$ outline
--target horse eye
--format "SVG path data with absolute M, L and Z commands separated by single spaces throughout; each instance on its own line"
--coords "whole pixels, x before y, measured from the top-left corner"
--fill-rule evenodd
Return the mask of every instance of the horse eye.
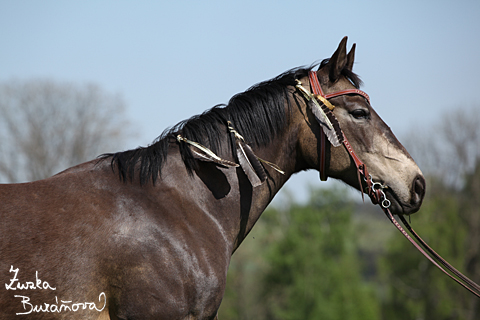
M 356 109 L 351 112 L 351 115 L 356 119 L 367 119 L 369 118 L 369 114 L 366 110 L 362 109 Z

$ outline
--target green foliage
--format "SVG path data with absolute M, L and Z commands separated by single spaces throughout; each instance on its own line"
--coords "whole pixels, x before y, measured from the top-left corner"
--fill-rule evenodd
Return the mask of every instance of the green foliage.
M 284 232 L 284 236 L 271 246 L 266 257 L 270 267 L 263 280 L 264 288 L 263 294 L 267 302 L 269 319 L 373 319 L 378 318 L 378 307 L 375 303 L 374 293 L 368 285 L 362 284 L 361 273 L 355 249 L 355 240 L 353 236 L 351 219 L 353 205 L 343 201 L 337 194 L 343 194 L 335 191 L 318 191 L 313 194 L 309 206 L 293 206 L 287 213 L 289 223 Z
M 397 237 L 393 237 L 388 245 L 389 251 L 382 259 L 384 279 L 388 285 L 386 300 L 383 305 L 384 317 L 388 319 L 459 319 L 458 310 L 452 297 L 457 294 L 463 289 L 446 276 L 416 250 L 399 233 Z M 427 200 L 422 209 L 421 213 L 414 216 L 413 227 L 429 245 L 454 266 L 462 265 L 462 256 L 464 255 L 463 242 L 465 235 L 465 231 L 458 218 L 458 201 L 452 196 L 445 195 Z
M 478 303 L 476 298 L 440 271 L 400 236 L 391 239 L 388 244 L 388 253 L 382 257 L 382 274 L 387 293 L 383 302 L 383 319 L 434 319 L 438 320 L 447 319 L 478 319 Z M 422 238 L 440 255 L 463 273 L 470 277 L 474 276 L 473 280 L 479 282 L 478 266 L 472 271 L 477 270 L 477 275 L 473 272 L 467 273 L 468 258 L 477 262 L 479 257 L 478 246 L 472 239 L 479 233 L 478 216 L 478 208 L 474 211 L 468 211 L 469 203 L 478 197 L 467 199 L 463 196 L 468 190 L 458 193 L 437 183 L 432 194 L 425 200 L 420 213 L 413 216 L 412 226 Z
M 291 205 L 287 211 L 271 208 L 265 212 L 249 238 L 256 243 L 254 250 L 246 243 L 242 244 L 251 252 L 256 251 L 256 261 L 246 262 L 237 258 L 237 254 L 244 254 L 241 247 L 232 262 L 229 274 L 227 291 L 220 315 L 223 319 L 379 319 L 380 310 L 373 287 L 362 280 L 362 271 L 357 254 L 352 222 L 353 204 L 340 198 L 338 194 L 345 194 L 344 190 L 318 190 L 312 193 L 310 203 L 306 205 Z

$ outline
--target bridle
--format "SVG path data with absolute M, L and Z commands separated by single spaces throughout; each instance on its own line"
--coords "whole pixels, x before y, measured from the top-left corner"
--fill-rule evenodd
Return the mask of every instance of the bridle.
M 356 166 L 360 185 L 360 190 L 363 190 L 370 198 L 373 204 L 379 204 L 388 218 L 403 235 L 428 259 L 437 267 L 451 278 L 475 295 L 480 298 L 480 286 L 465 276 L 452 266 L 426 244 L 424 240 L 419 237 L 403 216 L 399 215 L 399 218 L 405 227 L 414 237 L 418 242 L 415 241 L 395 219 L 389 208 L 392 203 L 387 199 L 383 190 L 387 187 L 378 182 L 373 182 L 365 164 L 360 159 L 356 154 L 342 131 L 343 137 L 342 142 Z M 309 77 L 311 89 L 314 95 L 313 98 L 316 99 L 327 107 L 326 112 L 333 112 L 334 106 L 327 100 L 331 98 L 343 95 L 354 94 L 362 96 L 370 103 L 370 98 L 366 93 L 358 89 L 349 89 L 327 94 L 324 93 L 319 82 L 315 71 L 309 71 Z M 320 129 L 320 157 L 319 162 L 320 168 L 320 177 L 322 181 L 327 180 L 325 165 L 325 160 L 327 140 L 324 131 Z M 366 187 L 363 189 L 362 177 Z M 453 274 L 451 274 L 443 268 L 447 269 Z

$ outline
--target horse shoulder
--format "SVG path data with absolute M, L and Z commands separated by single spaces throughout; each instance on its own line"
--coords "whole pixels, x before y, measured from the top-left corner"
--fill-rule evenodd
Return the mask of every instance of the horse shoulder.
M 108 275 L 108 279 L 118 312 L 121 314 L 133 308 L 141 314 L 146 309 L 162 318 L 175 314 L 178 319 L 191 314 L 215 314 L 223 295 L 231 250 L 217 223 L 209 216 L 211 209 L 202 205 L 203 189 L 199 188 L 197 179 L 188 176 L 182 163 L 170 159 L 162 172 L 162 177 L 155 183 L 141 186 L 137 183 L 125 183 L 118 186 L 118 198 L 114 207 L 110 234 L 107 246 L 112 249 L 106 253 L 103 259 Z

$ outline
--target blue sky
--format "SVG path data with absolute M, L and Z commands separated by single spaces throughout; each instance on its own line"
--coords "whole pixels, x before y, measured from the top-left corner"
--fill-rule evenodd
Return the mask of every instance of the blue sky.
M 445 111 L 459 112 L 463 106 L 480 104 L 479 88 L 480 62 L 480 1 L 250 1 L 48 1 L 0 1 L 0 81 L 12 79 L 46 78 L 79 83 L 94 82 L 110 92 L 122 94 L 128 106 L 128 116 L 138 136 L 125 143 L 125 148 L 147 145 L 167 127 L 220 103 L 226 103 L 231 96 L 261 81 L 269 79 L 293 67 L 307 65 L 331 56 L 343 36 L 349 36 L 349 45 L 357 43 L 355 70 L 365 82 L 363 89 L 371 96 L 373 106 L 399 137 L 419 126 L 431 124 Z M 297 185 L 320 184 L 317 173 L 310 172 L 298 175 L 288 186 L 294 190 Z

